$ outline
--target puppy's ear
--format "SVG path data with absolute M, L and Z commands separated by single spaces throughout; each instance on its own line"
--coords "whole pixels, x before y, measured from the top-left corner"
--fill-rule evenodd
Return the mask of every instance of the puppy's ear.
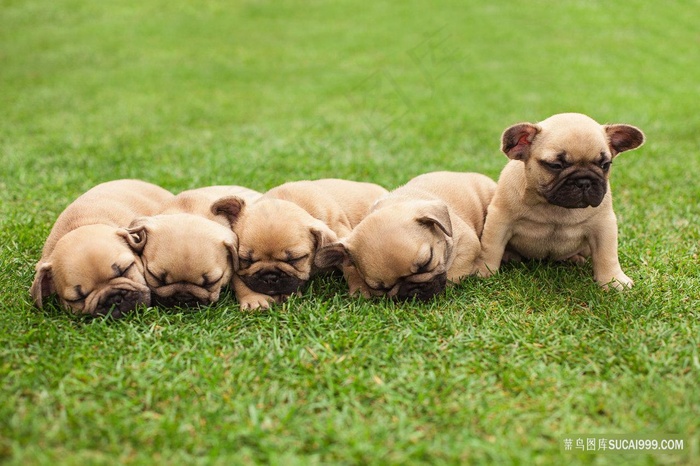
M 55 292 L 51 271 L 52 267 L 51 263 L 44 262 L 37 265 L 35 277 L 30 290 L 30 294 L 35 304 L 38 308 L 42 308 L 43 304 L 43 298 L 47 297 Z
M 419 208 L 418 214 L 416 217 L 416 221 L 420 224 L 432 227 L 436 227 L 444 233 L 448 237 L 452 237 L 453 233 L 449 211 L 447 205 L 439 201 L 429 201 Z
M 322 269 L 336 267 L 340 267 L 351 263 L 349 251 L 343 242 L 334 242 L 336 243 L 329 244 L 319 249 L 316 254 L 314 260 L 314 265 L 317 267 Z
M 338 238 L 335 232 L 330 229 L 325 223 L 319 220 L 315 220 L 310 227 L 310 231 L 313 236 L 315 244 L 315 249 L 317 250 L 327 245 L 338 241 Z
M 134 222 L 129 228 L 120 228 L 117 230 L 117 234 L 125 239 L 127 243 L 134 252 L 141 253 L 146 245 L 147 235 L 147 230 L 145 222 L 144 223 L 134 226 Z
M 501 149 L 511 160 L 517 160 L 526 161 L 529 156 L 532 143 L 535 137 L 542 130 L 539 126 L 529 123 L 520 123 L 507 128 L 502 135 L 501 140 Z
M 239 270 L 238 242 L 237 238 L 234 234 L 232 239 L 226 240 L 224 242 L 225 247 L 228 249 L 231 256 L 233 268 L 234 272 Z
M 245 200 L 237 196 L 228 196 L 221 198 L 212 204 L 211 211 L 214 215 L 223 215 L 229 222 L 232 227 L 235 224 L 246 204 Z
M 635 149 L 643 144 L 645 140 L 645 137 L 643 132 L 634 126 L 622 124 L 613 124 L 611 125 L 605 125 L 604 129 L 608 138 L 609 145 L 612 151 L 613 157 L 622 152 Z

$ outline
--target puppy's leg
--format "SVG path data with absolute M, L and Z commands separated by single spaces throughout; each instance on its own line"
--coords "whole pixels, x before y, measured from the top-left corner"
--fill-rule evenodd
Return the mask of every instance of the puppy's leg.
M 523 259 L 521 255 L 514 251 L 510 250 L 509 251 L 507 247 L 506 248 L 502 257 L 501 264 L 512 263 L 520 263 Z
M 470 227 L 466 225 L 459 227 L 453 221 L 453 238 L 455 239 L 454 250 L 454 258 L 447 271 L 447 279 L 453 283 L 459 283 L 463 277 L 477 273 L 480 262 L 481 245 L 475 231 Z
M 254 291 L 247 287 L 243 281 L 236 275 L 233 276 L 232 283 L 236 297 L 240 305 L 242 310 L 269 309 L 271 304 L 276 301 L 274 297 L 254 292 Z
M 349 287 L 349 293 L 351 296 L 358 294 L 367 299 L 371 298 L 370 290 L 362 278 L 356 268 L 352 265 L 344 265 L 341 267 L 345 279 Z
M 600 228 L 594 230 L 590 237 L 591 254 L 595 280 L 605 289 L 613 288 L 619 290 L 633 287 L 633 281 L 623 272 L 619 263 L 617 244 L 617 224 L 615 215 L 611 212 L 611 216 L 600 223 Z
M 504 256 L 505 249 L 512 234 L 508 215 L 492 206 L 489 206 L 481 238 L 481 258 L 477 267 L 477 275 L 484 277 L 488 277 L 497 272 Z

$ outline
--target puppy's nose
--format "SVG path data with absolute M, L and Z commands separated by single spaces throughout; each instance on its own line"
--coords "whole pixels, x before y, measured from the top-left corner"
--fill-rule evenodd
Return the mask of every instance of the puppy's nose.
M 209 304 L 208 300 L 198 298 L 192 294 L 185 292 L 178 292 L 170 296 L 164 297 L 155 295 L 154 300 L 157 305 L 168 308 L 179 306 L 184 307 L 195 307 L 199 305 L 207 305 Z
M 259 275 L 259 279 L 270 284 L 277 284 L 281 281 L 282 276 L 280 272 L 272 271 L 269 272 L 265 272 Z
M 427 282 L 414 282 L 406 281 L 402 283 L 397 293 L 397 298 L 401 300 L 410 300 L 414 299 L 422 301 L 426 301 L 429 300 L 444 290 L 446 286 L 446 274 L 444 273 L 434 277 L 433 279 Z
M 583 190 L 587 190 L 591 188 L 592 184 L 591 180 L 587 178 L 580 178 L 575 180 L 575 182 L 576 186 Z
M 128 312 L 134 309 L 139 302 L 139 298 L 137 294 L 123 290 L 112 293 L 99 303 L 96 313 L 100 315 L 105 315 L 110 314 L 113 318 L 117 318 L 121 317 Z
M 199 299 L 194 295 L 189 293 L 181 292 L 182 293 L 177 293 L 172 296 L 173 301 L 178 304 L 188 306 L 195 306 L 199 304 L 205 304 Z
M 423 283 L 413 283 L 407 282 L 401 286 L 398 294 L 398 298 L 407 300 L 416 299 L 423 301 L 428 300 L 437 294 L 441 290 L 431 282 Z
M 412 295 L 416 294 L 420 291 L 426 289 L 427 285 L 427 283 L 407 283 L 401 287 L 401 289 L 405 295 Z

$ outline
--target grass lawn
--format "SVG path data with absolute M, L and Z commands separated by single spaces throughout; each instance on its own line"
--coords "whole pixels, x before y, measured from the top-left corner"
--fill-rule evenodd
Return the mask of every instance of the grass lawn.
M 700 3 L 693 1 L 592 0 L 563 2 L 362 1 L 113 0 L 0 0 L 0 462 L 15 464 L 237 464 L 415 464 L 497 463 L 502 464 L 700 464 L 700 99 Z M 480 171 L 495 178 L 508 159 L 499 151 L 499 136 L 506 126 L 567 111 L 585 112 L 600 122 L 635 124 L 646 132 L 647 144 L 616 159 L 611 176 L 620 229 L 620 261 L 636 287 L 624 293 L 604 292 L 593 281 L 591 268 L 531 262 L 507 267 L 490 280 L 468 279 L 426 305 L 350 299 L 339 276 L 318 277 L 301 296 L 268 312 L 241 313 L 230 294 L 213 307 L 197 310 L 142 309 L 120 321 L 78 319 L 53 305 L 41 312 L 32 307 L 28 291 L 43 244 L 57 215 L 77 196 L 101 181 L 135 176 L 174 191 L 214 184 L 241 184 L 261 191 L 291 179 L 334 177 L 371 181 L 392 189 L 419 173 L 437 170 Z M 681 435 L 684 450 L 664 453 L 590 453 L 564 450 L 564 439 L 588 434 Z

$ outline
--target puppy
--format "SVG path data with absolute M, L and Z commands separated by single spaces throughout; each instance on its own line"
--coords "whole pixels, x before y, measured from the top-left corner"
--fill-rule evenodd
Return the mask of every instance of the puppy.
M 235 196 L 251 201 L 260 197 L 261 193 L 238 186 L 214 186 L 185 191 L 172 198 L 164 207 L 158 215 L 136 219 L 128 228 L 128 241 L 133 250 L 141 256 L 144 265 L 146 282 L 153 293 L 154 302 L 163 307 L 207 305 L 214 303 L 219 299 L 222 288 L 230 282 L 234 266 L 237 266 L 237 241 L 226 216 L 213 213 L 212 206 L 216 201 L 227 196 Z M 220 211 L 228 210 L 226 200 L 217 204 Z
M 248 202 L 252 202 L 262 196 L 262 193 L 240 186 L 210 186 L 188 190 L 181 192 L 165 204 L 159 214 L 186 213 L 197 215 L 222 224 L 227 227 L 231 226 L 226 216 L 219 214 L 214 214 L 211 208 L 214 203 L 220 199 L 229 196 L 238 196 L 244 199 Z
M 479 240 L 487 207 L 495 191 L 496 183 L 487 176 L 473 173 L 433 172 L 416 177 L 377 202 L 370 212 L 348 236 L 319 250 L 316 256 L 317 267 L 354 266 L 363 284 L 357 288 L 365 297 L 386 295 L 400 299 L 428 300 L 445 289 L 447 282 L 457 283 L 464 277 L 475 273 L 481 249 Z
M 42 308 L 44 298 L 56 292 L 63 306 L 77 313 L 118 317 L 140 305 L 150 305 L 150 292 L 145 282 L 143 266 L 140 259 L 129 247 L 125 238 L 126 232 L 122 227 L 127 226 L 135 217 L 155 214 L 166 201 L 174 197 L 172 193 L 152 184 L 136 180 L 118 180 L 100 184 L 80 196 L 59 215 L 45 243 L 30 292 L 37 307 Z
M 537 124 L 521 123 L 507 128 L 503 134 L 501 149 L 511 160 L 502 171 L 495 196 L 489 208 L 482 238 L 483 262 L 480 266 L 480 275 L 488 276 L 497 271 L 506 252 L 527 258 L 537 259 L 570 260 L 580 263 L 591 257 L 595 279 L 601 286 L 621 289 L 633 286 L 633 281 L 623 273 L 618 260 L 617 241 L 617 226 L 608 179 L 612 162 L 619 153 L 637 148 L 643 144 L 645 136 L 638 128 L 624 124 L 601 125 L 583 114 L 568 113 L 555 115 Z
M 290 182 L 270 190 L 255 202 L 249 203 L 239 198 L 223 199 L 223 203 L 229 202 L 228 206 L 215 204 L 214 211 L 226 213 L 239 240 L 238 254 L 240 267 L 233 279 L 234 290 L 242 309 L 268 308 L 272 302 L 281 302 L 301 288 L 317 270 L 313 263 L 317 249 L 336 241 L 339 237 L 346 236 L 369 211 L 372 204 L 381 196 L 387 193 L 385 189 L 375 184 L 335 179 L 320 180 Z M 231 201 L 238 202 L 238 207 L 231 208 Z M 351 268 L 344 268 L 345 273 L 352 273 Z

